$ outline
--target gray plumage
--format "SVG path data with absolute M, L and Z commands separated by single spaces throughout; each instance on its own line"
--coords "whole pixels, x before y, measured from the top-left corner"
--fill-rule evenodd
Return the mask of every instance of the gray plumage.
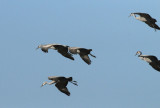
M 95 58 L 97 57 L 91 54 L 92 49 L 81 48 L 77 47 L 68 47 L 70 53 L 75 54 L 79 54 L 82 59 L 89 65 L 91 64 L 91 61 L 88 55 L 90 55 Z
M 46 53 L 48 53 L 48 50 L 51 49 L 57 50 L 60 54 L 67 58 L 72 59 L 70 60 L 74 60 L 75 59 L 71 56 L 73 55 L 68 52 L 68 48 L 69 46 L 62 45 L 58 44 L 47 44 L 45 45 L 40 45 L 36 48 L 39 49 L 37 48 L 41 48 L 42 51 Z
M 156 56 L 150 55 L 142 55 L 142 52 L 141 51 L 137 51 L 136 56 L 137 54 L 139 58 L 149 63 L 150 66 L 153 66 L 151 67 L 158 71 L 160 71 L 160 60 L 158 60 Z
M 160 27 L 156 24 L 157 20 L 151 17 L 149 14 L 145 13 L 131 13 L 130 16 L 134 16 L 135 18 L 136 19 L 146 23 L 147 25 L 153 28 L 154 28 L 155 32 L 157 28 L 159 31 L 160 29 Z M 138 15 L 140 16 L 135 16 Z
M 73 83 L 73 84 L 78 86 L 77 83 L 77 81 L 72 81 L 72 77 L 66 78 L 67 77 L 58 76 L 60 77 L 55 76 L 51 76 L 47 78 L 50 80 L 52 80 L 52 81 L 48 83 L 49 82 L 44 82 L 41 86 L 41 87 L 47 84 L 49 84 L 50 85 L 55 83 L 55 87 L 56 86 L 58 90 L 67 95 L 70 96 L 70 93 L 67 87 L 68 83 L 69 82 Z

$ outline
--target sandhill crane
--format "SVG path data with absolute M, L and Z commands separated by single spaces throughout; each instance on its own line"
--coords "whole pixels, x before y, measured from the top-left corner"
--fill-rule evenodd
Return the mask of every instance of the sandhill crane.
M 72 81 L 72 77 L 68 77 L 68 78 L 60 76 L 59 77 L 55 76 L 51 76 L 47 78 L 50 80 L 52 80 L 52 81 L 48 83 L 49 82 L 44 82 L 41 86 L 41 87 L 47 84 L 51 85 L 52 84 L 57 83 L 55 85 L 58 89 L 58 90 L 67 95 L 70 96 L 70 92 L 68 90 L 66 86 L 67 86 L 68 82 L 74 83 L 73 84 L 78 86 L 77 83 L 77 81 Z
M 77 47 L 68 47 L 70 53 L 75 54 L 79 54 L 82 59 L 89 65 L 91 64 L 91 61 L 88 55 L 88 54 L 95 58 L 97 57 L 95 56 L 90 53 L 92 50 L 92 49 L 81 48 Z
M 62 55 L 67 58 L 69 58 L 69 59 L 73 60 L 75 59 L 71 56 L 73 55 L 68 52 L 68 48 L 69 46 L 62 45 L 58 44 L 47 44 L 45 45 L 40 45 L 36 48 L 39 49 L 37 48 L 41 48 L 41 49 L 43 52 L 48 53 L 48 49 L 52 49 L 56 50 Z
M 154 24 L 158 21 L 156 19 L 152 18 L 149 14 L 145 13 L 131 13 L 130 16 L 134 16 L 135 18 L 136 19 L 146 23 L 147 25 L 153 28 L 154 28 L 155 32 L 157 28 L 159 31 L 160 29 L 160 27 L 156 24 Z M 135 16 L 138 15 L 140 16 Z
M 139 58 L 149 63 L 149 65 L 153 66 L 151 67 L 158 71 L 160 71 L 160 60 L 158 60 L 156 56 L 150 55 L 142 55 L 142 52 L 141 51 L 137 51 L 136 56 L 137 54 Z

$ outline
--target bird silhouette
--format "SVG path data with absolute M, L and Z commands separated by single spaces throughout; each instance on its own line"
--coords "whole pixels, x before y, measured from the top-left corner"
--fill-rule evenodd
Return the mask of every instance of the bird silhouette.
M 72 77 L 68 77 L 68 78 L 62 76 L 56 77 L 58 76 L 51 76 L 47 78 L 50 80 L 52 80 L 52 81 L 48 83 L 48 82 L 45 81 L 41 86 L 41 87 L 47 84 L 49 84 L 50 85 L 55 83 L 55 87 L 56 86 L 58 90 L 67 95 L 70 96 L 70 93 L 67 87 L 68 82 L 74 83 L 73 84 L 78 86 L 77 83 L 77 81 L 72 81 Z
M 155 32 L 157 29 L 160 30 L 160 27 L 156 24 L 157 20 L 151 17 L 149 14 L 145 13 L 131 13 L 130 16 L 134 16 L 135 18 L 136 19 L 146 23 L 147 25 L 153 28 L 154 28 Z M 140 16 L 135 16 L 138 15 Z
M 91 61 L 88 55 L 90 55 L 95 58 L 97 57 L 91 54 L 92 49 L 81 48 L 77 47 L 70 47 L 68 48 L 70 53 L 75 54 L 79 54 L 80 56 L 83 60 L 85 62 L 89 65 L 91 64 Z
M 74 58 L 73 58 L 71 53 L 68 52 L 68 48 L 69 46 L 62 45 L 58 44 L 48 44 L 44 45 L 40 45 L 36 48 L 39 49 L 40 47 L 42 51 L 46 53 L 48 53 L 48 50 L 51 49 L 57 50 L 61 55 L 72 60 L 74 60 Z
M 156 56 L 150 55 L 142 55 L 142 52 L 141 51 L 137 51 L 136 56 L 137 54 L 139 58 L 149 63 L 150 66 L 153 66 L 151 67 L 160 72 L 160 60 L 158 60 Z

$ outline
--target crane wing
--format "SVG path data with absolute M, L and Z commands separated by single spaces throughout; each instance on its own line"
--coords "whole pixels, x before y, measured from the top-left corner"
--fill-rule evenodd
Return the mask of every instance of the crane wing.
M 149 63 L 152 67 L 153 68 L 158 71 L 160 72 L 160 65 L 155 63 Z
M 65 85 L 61 83 L 56 83 L 55 86 L 56 86 L 58 90 L 67 95 L 70 96 L 70 92 L 69 91 Z M 68 82 L 67 81 L 67 83 L 68 83 Z
M 74 60 L 75 59 L 71 56 L 73 55 L 68 52 L 68 47 L 61 45 L 54 45 L 55 49 L 62 55 L 67 58 L 72 59 L 70 60 Z
M 148 58 L 152 60 L 152 61 L 156 61 L 157 63 L 158 59 L 156 56 L 149 55 Z
M 48 79 L 51 80 L 59 80 L 57 79 L 61 77 L 53 76 L 49 76 Z
M 91 63 L 91 61 L 88 55 L 80 54 L 80 56 L 89 66 Z
M 141 12 L 137 13 L 132 13 L 135 14 L 142 16 L 140 17 L 145 17 L 152 18 L 149 14 L 145 13 L 139 13 Z
M 139 16 L 144 17 L 148 19 L 149 20 L 154 23 L 158 21 L 157 20 L 151 17 L 149 14 L 145 13 L 132 13 L 134 14 L 141 15 Z
M 65 57 L 70 59 L 73 60 L 75 59 L 71 56 L 73 55 L 71 54 L 67 51 L 68 52 L 64 51 L 66 50 L 58 49 L 58 52 Z
M 160 28 L 157 24 L 148 22 L 145 22 L 147 25 L 153 28 L 160 30 Z
M 48 48 L 41 48 L 41 49 L 43 52 L 48 53 Z

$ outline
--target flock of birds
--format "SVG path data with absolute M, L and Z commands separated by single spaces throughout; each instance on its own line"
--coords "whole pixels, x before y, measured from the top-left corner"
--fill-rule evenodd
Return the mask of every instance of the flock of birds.
M 91 53 L 92 49 L 81 48 L 77 47 L 72 47 L 64 45 L 56 44 L 47 44 L 45 45 L 40 45 L 36 48 L 38 49 L 41 48 L 41 49 L 44 53 L 48 53 L 49 48 L 50 49 L 57 50 L 57 52 L 61 54 L 63 56 L 69 59 L 74 60 L 73 54 L 79 54 L 83 61 L 89 65 L 91 64 L 91 59 L 90 61 L 89 55 L 90 55 L 95 58 L 97 57 L 92 54 Z M 55 85 L 58 89 L 59 90 L 63 93 L 64 93 L 69 96 L 70 96 L 70 92 L 68 90 L 66 86 L 67 86 L 68 82 L 74 83 L 73 84 L 78 86 L 77 83 L 77 81 L 73 81 L 72 78 L 73 77 L 65 78 L 67 77 L 58 76 L 60 77 L 55 76 L 51 76 L 47 78 L 50 80 L 52 80 L 52 81 L 48 83 L 48 82 L 45 81 L 41 86 L 41 87 L 47 84 L 50 85 L 56 83 Z
M 41 48 L 42 51 L 46 53 L 48 53 L 48 50 L 51 49 L 57 50 L 60 54 L 67 58 L 72 59 L 70 60 L 74 60 L 72 53 L 73 54 L 79 54 L 82 59 L 89 65 L 91 64 L 91 61 L 88 55 L 92 55 L 91 56 L 96 58 L 97 57 L 91 54 L 92 49 L 81 48 L 77 47 L 70 47 L 65 45 L 55 44 L 47 44 L 45 45 L 40 45 L 36 48 L 39 49 L 37 48 Z
M 41 49 L 44 53 L 48 53 L 48 50 L 51 49 L 55 50 L 63 56 L 69 59 L 74 60 L 73 54 L 79 54 L 83 61 L 89 65 L 91 64 L 91 59 L 90 61 L 89 55 L 95 58 L 97 57 L 92 54 L 91 53 L 92 49 L 81 48 L 77 47 L 72 47 L 64 45 L 58 44 L 48 44 L 44 45 L 40 45 L 36 48 L 38 49 L 41 48 Z M 47 84 L 50 85 L 54 84 L 55 82 L 55 85 L 59 91 L 66 94 L 66 95 L 70 96 L 70 93 L 67 87 L 68 82 L 73 83 L 73 84 L 78 86 L 77 83 L 77 81 L 73 81 L 73 78 L 71 77 L 65 78 L 67 77 L 59 76 L 51 76 L 47 78 L 52 81 L 51 82 L 47 82 L 45 81 L 41 86 L 41 87 Z M 157 22 L 156 19 L 152 18 L 149 14 L 145 13 L 131 13 L 130 16 L 134 16 L 136 19 L 146 23 L 149 26 L 153 28 L 154 28 L 155 32 L 157 30 L 160 30 L 160 27 L 155 23 Z M 158 60 L 156 56 L 150 55 L 142 55 L 142 53 L 141 51 L 137 51 L 136 56 L 137 54 L 139 58 L 147 62 L 156 70 L 160 72 L 160 60 Z M 135 16 L 138 15 L 140 16 Z
M 156 24 L 157 20 L 151 17 L 149 14 L 145 13 L 131 13 L 130 16 L 134 16 L 135 18 L 136 19 L 146 23 L 147 25 L 153 28 L 154 28 L 155 32 L 157 30 L 160 30 L 160 27 Z M 141 51 L 137 51 L 136 56 L 137 54 L 139 58 L 149 63 L 150 66 L 156 70 L 160 72 L 160 60 L 157 60 L 159 59 L 155 56 L 151 55 L 142 55 L 142 52 Z M 135 15 L 140 15 L 138 17 Z

